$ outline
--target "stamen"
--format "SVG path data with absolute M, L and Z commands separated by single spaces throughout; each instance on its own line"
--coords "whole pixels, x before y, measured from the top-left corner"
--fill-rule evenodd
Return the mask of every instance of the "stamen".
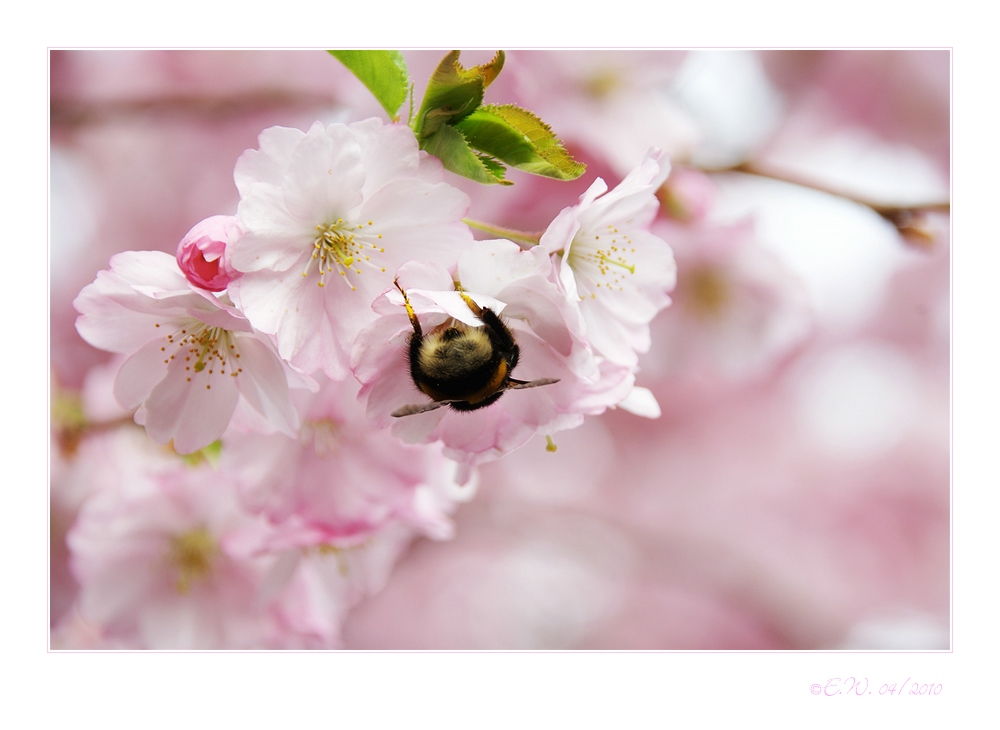
M 316 226 L 317 235 L 313 242 L 314 250 L 302 273 L 303 277 L 308 276 L 315 261 L 319 277 L 316 285 L 325 288 L 327 275 L 335 271 L 345 278 L 345 282 L 353 291 L 357 288 L 346 279 L 348 269 L 358 275 L 362 274 L 362 268 L 355 268 L 354 264 L 365 264 L 376 267 L 363 252 L 366 245 L 376 248 L 374 244 L 364 240 L 369 234 L 359 233 L 365 226 L 361 223 L 356 224 L 356 228 L 345 226 L 343 219 L 337 219 L 336 223 Z M 368 221 L 368 226 L 372 225 L 373 221 Z

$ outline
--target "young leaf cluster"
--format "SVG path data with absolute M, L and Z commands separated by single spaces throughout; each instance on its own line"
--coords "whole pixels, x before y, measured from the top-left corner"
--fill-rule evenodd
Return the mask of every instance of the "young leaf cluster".
M 547 124 L 529 111 L 513 105 L 483 105 L 484 91 L 502 71 L 505 57 L 501 50 L 489 62 L 466 69 L 459 62 L 460 51 L 451 51 L 444 57 L 430 77 L 424 97 L 415 116 L 411 108 L 409 123 L 422 149 L 439 158 L 446 169 L 483 184 L 513 184 L 505 178 L 508 165 L 529 173 L 561 180 L 573 180 L 582 175 L 586 168 L 569 154 Z M 405 62 L 398 51 L 374 50 L 329 51 L 358 77 L 373 94 L 394 121 L 399 119 L 399 110 L 412 88 Z

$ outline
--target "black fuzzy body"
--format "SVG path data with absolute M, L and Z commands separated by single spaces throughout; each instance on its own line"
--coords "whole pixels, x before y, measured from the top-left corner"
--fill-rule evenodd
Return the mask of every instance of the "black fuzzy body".
M 457 411 L 470 411 L 485 407 L 497 401 L 510 383 L 511 373 L 518 362 L 519 348 L 510 331 L 498 315 L 490 309 L 485 307 L 477 314 L 483 323 L 479 328 L 457 323 L 425 338 L 417 321 L 409 339 L 409 351 L 410 373 L 415 386 L 435 401 L 451 401 L 447 405 Z

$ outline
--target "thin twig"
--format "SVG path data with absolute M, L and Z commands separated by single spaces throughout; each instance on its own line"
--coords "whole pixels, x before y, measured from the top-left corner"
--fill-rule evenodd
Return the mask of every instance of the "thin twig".
M 826 186 L 802 176 L 783 174 L 760 167 L 751 162 L 746 162 L 729 168 L 711 169 L 702 169 L 707 173 L 738 172 L 796 185 L 839 197 L 868 207 L 897 226 L 905 219 L 918 212 L 950 212 L 950 201 L 935 201 L 907 206 L 879 204 L 853 195 L 844 191 Z
M 464 218 L 463 222 L 470 227 L 494 235 L 511 240 L 519 244 L 524 249 L 530 248 L 539 244 L 541 236 L 543 232 L 526 232 L 515 229 L 502 227 L 473 220 L 474 219 Z

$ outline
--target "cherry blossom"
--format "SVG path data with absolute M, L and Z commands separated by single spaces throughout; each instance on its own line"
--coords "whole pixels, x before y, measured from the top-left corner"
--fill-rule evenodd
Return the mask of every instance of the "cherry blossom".
M 384 586 L 398 557 L 409 545 L 417 533 L 402 523 L 394 522 L 389 524 L 359 543 L 343 546 L 315 540 L 276 552 L 276 558 L 261 584 L 261 601 L 269 605 L 275 618 L 275 634 L 271 640 L 272 644 L 284 648 L 343 648 L 342 626 L 351 608 Z
M 392 522 L 402 522 L 433 537 L 444 538 L 451 534 L 450 514 L 457 500 L 471 497 L 475 489 L 460 490 L 454 483 L 455 464 L 442 456 L 440 447 L 404 444 L 369 421 L 357 400 L 358 384 L 352 380 L 340 382 L 327 381 L 316 396 L 300 391 L 298 400 L 301 425 L 295 438 L 282 435 L 234 434 L 226 440 L 222 463 L 237 474 L 244 506 L 255 512 L 261 512 L 278 524 L 296 518 L 295 535 L 311 534 L 306 543 L 316 540 L 340 546 L 355 544 Z
M 807 337 L 814 328 L 814 317 L 804 284 L 778 257 L 758 243 L 752 221 L 747 219 L 739 223 L 725 226 L 709 225 L 687 228 L 665 223 L 654 229 L 662 236 L 669 239 L 676 252 L 680 271 L 673 305 L 652 323 L 655 345 L 642 360 L 645 373 L 653 378 L 688 376 L 711 380 L 741 381 L 765 374 Z
M 580 199 L 579 203 L 560 212 L 541 237 L 540 245 L 548 252 L 560 256 L 558 277 L 567 297 L 579 305 L 586 323 L 587 336 L 595 351 L 612 362 L 631 367 L 637 363 L 637 355 L 650 347 L 649 324 L 655 314 L 670 303 L 668 293 L 675 285 L 676 269 L 671 250 L 665 242 L 648 231 L 658 209 L 656 192 L 670 172 L 669 160 L 661 152 L 650 150 L 639 165 L 611 192 L 599 177 Z
M 234 247 L 232 263 L 244 276 L 230 286 L 230 293 L 256 329 L 276 336 L 279 355 L 309 373 L 322 370 L 333 379 L 342 379 L 347 375 L 348 354 L 357 331 L 374 319 L 370 303 L 390 284 L 400 264 L 413 257 L 452 266 L 461 247 L 473 238 L 461 219 L 469 207 L 468 196 L 440 180 L 443 171 L 438 161 L 420 152 L 411 130 L 404 125 L 383 125 L 377 118 L 351 124 L 313 125 L 307 132 L 278 126 L 263 131 L 259 138 L 260 150 L 248 150 L 238 160 L 234 176 L 241 195 L 237 218 L 246 232 Z
M 68 537 L 71 568 L 81 587 L 80 610 L 84 616 L 100 625 L 109 636 L 117 636 L 133 646 L 158 649 L 258 648 L 273 631 L 269 614 L 255 601 L 260 583 L 269 563 L 267 557 L 249 558 L 232 546 L 246 540 L 241 533 L 260 530 L 256 520 L 239 510 L 234 489 L 208 465 L 193 471 L 182 466 L 157 476 L 141 490 L 111 489 L 94 496 L 84 506 Z
M 83 289 L 73 304 L 80 313 L 76 329 L 91 345 L 129 356 L 117 373 L 113 394 L 123 409 L 136 410 L 135 421 L 145 426 L 148 435 L 158 443 L 172 442 L 179 453 L 192 453 L 219 438 L 226 429 L 241 399 L 275 428 L 294 434 L 298 418 L 288 398 L 289 376 L 297 384 L 307 384 L 279 360 L 267 338 L 256 331 L 230 303 L 188 283 L 173 257 L 160 252 L 125 252 L 112 257 L 110 271 L 99 272 L 96 281 Z
M 394 419 L 391 414 L 403 405 L 424 403 L 429 399 L 412 384 L 405 347 L 412 328 L 403 306 L 403 295 L 393 287 L 373 304 L 382 316 L 359 335 L 351 360 L 355 376 L 362 382 L 361 397 L 366 398 L 368 415 L 380 426 L 391 426 L 394 434 L 409 443 L 443 442 L 447 456 L 469 465 L 486 463 L 520 446 L 536 433 L 547 435 L 580 425 L 585 414 L 597 414 L 627 398 L 635 382 L 630 370 L 593 356 L 585 338 L 580 310 L 547 277 L 551 272 L 551 260 L 541 247 L 524 250 L 508 240 L 479 241 L 461 255 L 456 272 L 465 294 L 478 304 L 502 315 L 521 351 L 514 377 L 521 380 L 558 379 L 558 383 L 507 393 L 492 405 L 460 413 L 447 407 Z M 415 262 L 400 269 L 399 280 L 426 332 L 453 318 L 477 327 L 482 324 L 455 290 L 455 283 L 446 271 Z

